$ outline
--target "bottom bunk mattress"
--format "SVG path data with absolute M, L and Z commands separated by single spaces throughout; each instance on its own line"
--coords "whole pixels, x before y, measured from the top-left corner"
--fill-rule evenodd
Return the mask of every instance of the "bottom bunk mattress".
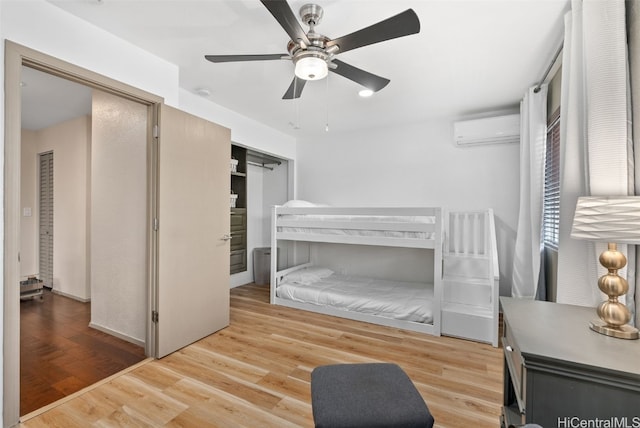
M 388 318 L 429 324 L 433 322 L 433 284 L 412 282 L 386 280 L 336 274 L 327 269 L 312 268 L 294 272 L 284 277 L 276 289 L 276 297 L 342 310 L 358 312 Z

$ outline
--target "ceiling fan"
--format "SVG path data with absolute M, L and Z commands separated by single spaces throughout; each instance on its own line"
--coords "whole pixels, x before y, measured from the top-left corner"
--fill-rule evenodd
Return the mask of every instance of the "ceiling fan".
M 282 99 L 292 99 L 300 97 L 306 81 L 323 79 L 331 71 L 355 82 L 374 92 L 381 91 L 391 80 L 373 74 L 343 62 L 335 58 L 337 54 L 376 43 L 420 32 L 420 22 L 415 12 L 411 9 L 350 34 L 334 39 L 315 32 L 315 26 L 319 24 L 324 10 L 316 4 L 307 4 L 301 7 L 299 13 L 301 20 L 309 26 L 309 30 L 306 34 L 286 0 L 261 0 L 262 4 L 266 7 L 291 38 L 287 46 L 288 53 L 278 54 L 234 55 L 205 55 L 206 59 L 215 63 L 245 61 L 292 60 L 295 66 L 295 77 Z

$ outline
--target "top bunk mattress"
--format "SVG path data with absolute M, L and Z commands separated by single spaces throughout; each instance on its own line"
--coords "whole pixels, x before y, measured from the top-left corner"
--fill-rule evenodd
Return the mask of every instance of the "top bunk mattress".
M 326 274 L 322 275 L 299 273 L 294 272 L 283 279 L 276 289 L 276 297 L 348 311 L 352 311 L 394 319 L 410 321 L 429 324 L 433 322 L 433 311 L 432 307 L 433 293 L 433 284 L 385 280 L 331 273 L 327 270 L 323 270 Z
M 335 236 L 378 237 L 425 240 L 430 240 L 434 239 L 433 225 L 436 221 L 435 216 L 431 215 L 382 215 L 360 214 L 321 214 L 323 208 L 330 209 L 331 207 L 319 205 L 304 201 L 290 201 L 283 205 L 283 208 L 306 208 L 309 212 L 290 214 L 278 214 L 276 232 L 281 233 L 328 235 Z

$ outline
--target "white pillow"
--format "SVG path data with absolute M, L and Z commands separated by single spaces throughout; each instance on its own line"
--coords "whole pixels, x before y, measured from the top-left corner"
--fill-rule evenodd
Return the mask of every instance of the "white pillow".
M 334 273 L 330 269 L 317 267 L 312 267 L 295 271 L 291 273 L 286 275 L 283 280 L 290 283 L 294 283 L 304 285 L 310 285 L 323 279 L 333 274 Z
M 327 268 L 319 267 L 307 267 L 309 268 L 305 268 L 306 272 L 317 276 L 321 279 L 325 278 L 335 273 L 331 270 Z
M 294 207 L 292 208 L 299 207 L 303 208 L 310 207 L 328 207 L 331 205 L 317 203 L 313 203 L 308 201 L 302 200 L 291 200 L 286 202 L 281 206 L 286 207 Z
M 315 204 L 307 201 L 301 200 L 290 200 L 283 204 L 283 207 L 313 207 L 318 206 Z

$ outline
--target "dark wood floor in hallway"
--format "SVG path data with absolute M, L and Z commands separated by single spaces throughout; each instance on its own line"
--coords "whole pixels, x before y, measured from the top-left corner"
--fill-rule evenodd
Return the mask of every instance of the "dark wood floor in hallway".
M 90 303 L 84 303 L 46 291 L 42 300 L 38 298 L 22 301 L 20 305 L 21 314 L 20 377 L 21 386 L 20 401 L 20 414 L 24 415 L 60 399 L 114 374 L 146 358 L 143 348 L 89 327 L 90 319 Z

